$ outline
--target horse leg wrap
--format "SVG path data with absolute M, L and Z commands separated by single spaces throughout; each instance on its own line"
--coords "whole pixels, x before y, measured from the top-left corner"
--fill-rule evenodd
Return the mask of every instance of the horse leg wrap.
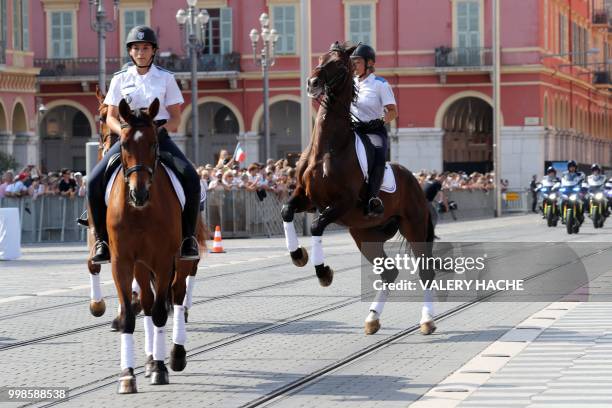
M 289 252 L 295 252 L 298 248 L 298 240 L 297 235 L 293 221 L 289 222 L 283 221 L 283 225 L 285 234 L 286 241 L 286 245 Z
M 184 312 L 184 307 L 179 305 L 174 305 L 173 326 L 173 340 L 174 344 L 181 345 L 185 345 L 186 339 L 186 334 Z
M 135 364 L 134 361 L 134 342 L 132 333 L 121 333 L 121 369 L 124 370 L 129 368 L 133 368 Z
M 165 359 L 166 355 L 165 332 L 165 327 L 160 327 L 154 326 L 154 347 L 153 354 L 154 360 L 158 361 L 162 361 Z
M 383 309 L 387 299 L 389 293 L 388 290 L 382 290 L 377 292 L 376 296 L 370 307 L 370 311 L 375 311 L 378 315 L 382 314 Z
M 90 298 L 95 301 L 99 303 L 102 299 L 102 293 L 100 283 L 100 278 L 99 274 L 94 275 L 90 273 L 90 287 L 91 285 Z
M 424 289 L 424 305 L 422 308 L 422 315 L 421 319 L 420 324 L 428 322 L 432 320 L 434 315 L 433 302 L 433 293 L 431 289 Z
M 322 236 L 312 236 L 312 259 L 313 265 L 318 266 L 322 266 L 324 263 L 324 257 L 322 245 Z
M 188 276 L 186 279 L 186 290 L 185 297 L 183 302 L 183 306 L 189 309 L 190 308 L 192 307 L 192 294 L 195 283 L 195 276 Z
M 143 323 L 145 335 L 144 350 L 146 355 L 150 357 L 153 353 L 154 337 L 154 327 L 153 322 L 151 316 L 144 316 Z

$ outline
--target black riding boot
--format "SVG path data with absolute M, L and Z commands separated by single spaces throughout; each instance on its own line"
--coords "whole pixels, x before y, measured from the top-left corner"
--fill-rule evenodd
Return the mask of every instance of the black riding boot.
M 379 191 L 383 180 L 385 169 L 385 149 L 381 147 L 377 147 L 375 150 L 374 159 L 375 165 L 369 178 L 368 187 L 368 193 L 367 216 L 376 217 L 382 215 L 384 212 L 384 206 L 381 199 L 378 196 Z
M 197 172 L 183 153 L 172 141 L 164 128 L 160 128 L 158 136 L 162 162 L 172 169 L 177 175 L 185 193 L 185 206 L 182 213 L 182 241 L 180 251 L 180 259 L 185 260 L 195 260 L 199 259 L 199 249 L 195 234 L 197 222 L 199 216 L 200 194 L 200 181 Z

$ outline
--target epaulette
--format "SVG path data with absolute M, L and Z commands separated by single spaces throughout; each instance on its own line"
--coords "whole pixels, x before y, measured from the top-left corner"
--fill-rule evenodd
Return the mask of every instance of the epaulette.
M 384 83 L 388 82 L 383 78 L 378 76 L 375 76 L 375 80 L 377 80 Z
M 121 70 L 114 73 L 113 72 L 113 76 L 123 73 L 127 71 L 127 67 L 126 69 Z
M 174 72 L 168 70 L 164 68 L 157 65 L 155 65 L 156 68 L 161 71 L 168 73 L 172 75 L 174 75 Z

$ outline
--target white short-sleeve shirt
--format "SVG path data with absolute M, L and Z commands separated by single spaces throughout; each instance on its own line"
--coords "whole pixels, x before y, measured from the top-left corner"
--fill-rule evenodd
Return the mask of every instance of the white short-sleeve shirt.
M 384 115 L 384 107 L 388 105 L 395 105 L 396 103 L 392 89 L 386 80 L 371 73 L 363 81 L 359 81 L 358 77 L 354 78 L 355 83 L 358 90 L 358 96 L 356 100 L 351 106 L 351 112 L 362 121 L 366 122 L 377 119 L 381 119 Z
M 177 104 L 182 104 L 184 101 L 182 94 L 177 84 L 173 73 L 162 68 L 152 65 L 149 70 L 145 75 L 138 74 L 136 66 L 132 65 L 126 69 L 115 73 L 111 81 L 104 103 L 108 105 L 119 106 L 121 99 L 125 99 L 133 110 L 144 108 L 148 108 L 155 98 L 158 98 L 160 102 L 160 108 L 155 120 L 169 119 L 170 117 L 166 107 Z

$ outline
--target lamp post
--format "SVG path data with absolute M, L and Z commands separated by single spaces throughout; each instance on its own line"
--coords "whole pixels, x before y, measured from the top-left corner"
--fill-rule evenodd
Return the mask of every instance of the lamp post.
M 251 40 L 252 44 L 254 60 L 256 64 L 261 66 L 263 75 L 264 101 L 264 129 L 265 151 L 265 160 L 271 158 L 270 143 L 269 103 L 269 68 L 274 65 L 275 60 L 274 47 L 279 37 L 277 31 L 269 28 L 269 18 L 266 13 L 262 13 L 259 19 L 261 27 L 261 35 L 254 27 L 250 32 L 249 36 Z M 257 42 L 261 36 L 262 42 L 262 47 L 259 55 L 257 55 Z
M 106 94 L 106 54 L 105 45 L 106 33 L 114 31 L 115 25 L 113 21 L 107 21 L 104 6 L 104 0 L 89 0 L 91 20 L 91 30 L 98 32 L 98 59 L 99 69 L 98 86 L 101 93 Z M 120 1 L 118 0 L 113 0 L 115 15 Z
M 176 19 L 181 29 L 186 28 L 186 39 L 184 47 L 189 51 L 191 70 L 191 92 L 192 112 L 191 111 L 192 120 L 193 158 L 194 164 L 199 164 L 199 149 L 198 108 L 197 104 L 198 96 L 197 61 L 197 54 L 204 49 L 205 45 L 206 26 L 210 17 L 207 10 L 197 8 L 197 0 L 187 0 L 188 10 L 179 9 L 176 15 Z M 198 30 L 202 34 L 198 39 Z
M 38 144 L 38 169 L 42 172 L 42 145 L 43 135 L 42 120 L 44 116 L 48 110 L 46 106 L 42 103 L 42 98 L 38 98 L 37 102 L 38 106 L 37 110 Z

